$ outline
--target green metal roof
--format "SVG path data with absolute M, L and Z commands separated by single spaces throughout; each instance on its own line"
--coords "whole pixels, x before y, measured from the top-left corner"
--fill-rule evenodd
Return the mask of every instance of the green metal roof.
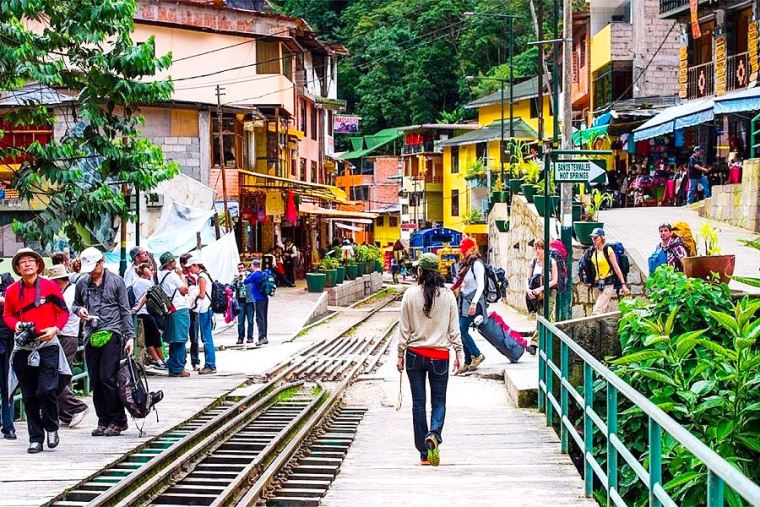
M 371 135 L 364 136 L 360 138 L 351 138 L 352 146 L 352 150 L 344 153 L 340 156 L 344 160 L 348 160 L 357 159 L 371 155 L 377 150 L 390 143 L 403 137 L 404 132 L 398 128 L 388 128 Z M 360 144 L 355 141 L 362 141 Z
M 467 132 L 461 135 L 447 140 L 441 143 L 441 146 L 459 146 L 484 142 L 500 139 L 501 135 L 501 121 L 499 120 L 477 130 Z M 538 138 L 538 133 L 528 124 L 521 118 L 514 118 L 514 139 L 527 139 L 534 140 Z M 505 139 L 509 139 L 509 120 L 505 119 L 504 129 L 505 133 Z
M 538 95 L 538 77 L 536 76 L 527 80 L 514 85 L 514 101 L 537 97 Z M 465 105 L 466 108 L 475 108 L 501 103 L 501 90 L 494 93 L 472 101 Z M 509 102 L 509 86 L 505 86 L 504 97 L 505 103 Z

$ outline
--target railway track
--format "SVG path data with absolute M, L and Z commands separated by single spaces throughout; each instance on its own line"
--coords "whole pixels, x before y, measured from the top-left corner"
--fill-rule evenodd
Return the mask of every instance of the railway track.
M 315 342 L 302 352 L 274 367 L 267 374 L 266 382 L 256 385 L 251 393 L 243 397 L 225 396 L 189 420 L 149 441 L 109 466 L 71 488 L 46 504 L 59 507 L 159 505 L 264 505 L 269 500 L 283 506 L 282 499 L 295 498 L 290 504 L 314 505 L 325 492 L 337 470 L 358 425 L 360 409 L 341 407 L 340 400 L 345 390 L 358 375 L 371 372 L 378 367 L 390 342 L 389 338 L 397 322 L 393 316 L 379 311 L 397 302 L 399 296 L 387 298 L 331 336 Z

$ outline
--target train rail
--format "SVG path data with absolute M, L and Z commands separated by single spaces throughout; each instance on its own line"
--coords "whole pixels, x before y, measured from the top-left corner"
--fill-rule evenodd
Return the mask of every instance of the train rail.
M 337 454 L 346 451 L 351 438 L 337 438 L 328 430 L 341 420 L 342 437 L 348 437 L 346 429 L 357 424 L 357 410 L 341 407 L 340 401 L 345 390 L 358 375 L 371 372 L 379 366 L 397 321 L 391 316 L 377 313 L 398 300 L 397 295 L 384 300 L 330 337 L 317 341 L 299 354 L 272 368 L 267 374 L 267 382 L 257 385 L 249 395 L 239 398 L 225 397 L 187 421 L 147 442 L 134 451 L 68 490 L 46 504 L 59 507 L 159 505 L 261 505 L 277 497 L 280 503 L 291 494 L 302 495 L 302 503 L 313 505 L 326 492 L 324 474 L 307 472 L 320 470 L 334 477 L 342 457 Z M 299 482 L 311 488 L 291 487 Z M 292 474 L 297 467 L 300 474 Z

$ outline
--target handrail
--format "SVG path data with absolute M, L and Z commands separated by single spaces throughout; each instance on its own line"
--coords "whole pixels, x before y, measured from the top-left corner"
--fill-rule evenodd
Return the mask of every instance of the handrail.
M 703 463 L 708 468 L 708 507 L 723 506 L 723 489 L 724 483 L 752 505 L 760 505 L 760 487 L 694 436 L 665 412 L 614 373 L 553 324 L 540 316 L 538 320 L 539 340 L 539 409 L 546 413 L 547 425 L 554 424 L 553 410 L 558 410 L 562 447 L 563 452 L 568 453 L 567 437 L 569 433 L 578 444 L 575 428 L 567 416 L 569 398 L 576 402 L 581 396 L 569 381 L 569 350 L 573 351 L 584 363 L 583 415 L 584 425 L 583 445 L 578 445 L 584 456 L 586 495 L 591 497 L 594 473 L 604 485 L 611 503 L 624 505 L 617 491 L 617 457 L 623 457 L 625 462 L 633 468 L 649 490 L 650 505 L 676 505 L 664 489 L 661 479 L 662 449 L 661 443 L 663 430 Z M 649 419 L 649 442 L 650 468 L 642 478 L 644 470 L 638 461 L 631 465 L 632 455 L 617 436 L 618 394 L 622 394 L 642 411 Z M 598 428 L 599 417 L 593 409 L 593 376 L 594 372 L 607 383 L 607 422 L 604 434 L 607 440 L 607 470 L 605 476 L 593 454 L 593 422 Z M 561 364 L 559 368 L 554 362 L 552 336 L 560 340 Z M 553 382 L 555 375 L 559 379 L 561 398 L 559 404 L 553 393 Z
M 758 134 L 760 134 L 760 128 L 758 128 L 758 122 L 760 122 L 760 113 L 751 119 L 751 158 L 755 158 L 758 153 L 758 148 L 760 148 L 760 141 L 758 141 Z

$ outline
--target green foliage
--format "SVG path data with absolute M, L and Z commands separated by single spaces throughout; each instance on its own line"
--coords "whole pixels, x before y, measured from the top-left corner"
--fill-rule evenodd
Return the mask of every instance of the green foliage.
M 464 176 L 466 180 L 475 179 L 483 177 L 486 175 L 486 168 L 483 160 L 479 158 L 469 164 L 467 168 Z
M 131 38 L 135 0 L 87 0 L 72 2 L 55 0 L 46 2 L 0 1 L 2 13 L 0 24 L 0 90 L 12 92 L 32 83 L 79 92 L 77 104 L 71 117 L 66 118 L 68 129 L 65 135 L 44 145 L 36 142 L 21 152 L 0 146 L 0 158 L 23 155 L 26 160 L 13 178 L 12 185 L 24 200 L 42 199 L 48 206 L 31 221 L 13 223 L 13 231 L 29 240 L 37 240 L 47 247 L 62 230 L 73 245 L 80 248 L 84 246 L 80 226 L 91 228 L 105 217 L 128 216 L 128 207 L 121 194 L 121 184 L 144 191 L 154 188 L 159 182 L 173 177 L 178 171 L 178 165 L 165 162 L 161 149 L 140 135 L 143 119 L 138 113 L 137 104 L 161 102 L 170 98 L 173 88 L 171 82 L 146 79 L 170 67 L 171 55 L 155 57 L 155 43 L 152 37 L 136 46 Z M 3 120 L 18 126 L 53 125 L 56 121 L 55 112 L 34 102 L 34 95 L 29 95 L 27 102 L 3 115 Z M 44 29 L 38 34 L 27 21 L 31 18 L 44 21 Z
M 613 197 L 612 194 L 607 192 L 603 193 L 599 189 L 594 189 L 590 196 L 590 198 L 586 204 L 584 209 L 587 219 L 588 220 L 594 222 L 598 221 L 598 214 L 604 205 L 611 206 L 613 201 Z
M 338 268 L 340 265 L 338 259 L 331 256 L 326 256 L 321 260 L 320 265 L 323 270 L 334 269 Z
M 704 245 L 704 255 L 721 255 L 721 248 L 717 245 L 718 237 L 718 230 L 707 221 L 702 224 L 702 226 L 697 234 L 698 241 L 702 241 Z
M 713 285 L 697 279 L 690 279 L 668 267 L 657 270 L 647 281 L 648 299 L 621 301 L 622 316 L 619 327 L 623 356 L 611 361 L 610 368 L 702 441 L 756 482 L 760 479 L 760 472 L 755 465 L 760 459 L 758 423 L 760 419 L 760 351 L 756 345 L 760 333 L 760 300 L 745 298 L 732 304 L 726 285 Z M 663 444 L 663 469 L 665 488 L 679 505 L 696 505 L 704 503 L 706 468 L 670 436 L 665 436 Z M 646 420 L 642 412 L 625 400 L 621 404 L 619 433 L 635 456 L 648 466 Z M 630 505 L 646 505 L 646 492 L 628 467 L 622 467 L 621 492 Z M 728 505 L 741 505 L 735 495 L 727 495 Z
M 445 111 L 441 112 L 437 122 L 444 124 L 454 124 L 459 123 L 463 121 L 465 117 L 466 111 L 462 105 L 450 111 Z
M 760 288 L 760 277 L 753 277 L 733 276 L 732 279 L 737 281 L 751 286 Z M 748 246 L 757 250 L 760 250 L 760 239 L 756 239 L 754 240 L 738 240 L 747 246 Z
M 463 223 L 466 225 L 475 224 L 479 224 L 484 223 L 485 219 L 482 211 L 478 210 L 471 210 L 463 216 Z

